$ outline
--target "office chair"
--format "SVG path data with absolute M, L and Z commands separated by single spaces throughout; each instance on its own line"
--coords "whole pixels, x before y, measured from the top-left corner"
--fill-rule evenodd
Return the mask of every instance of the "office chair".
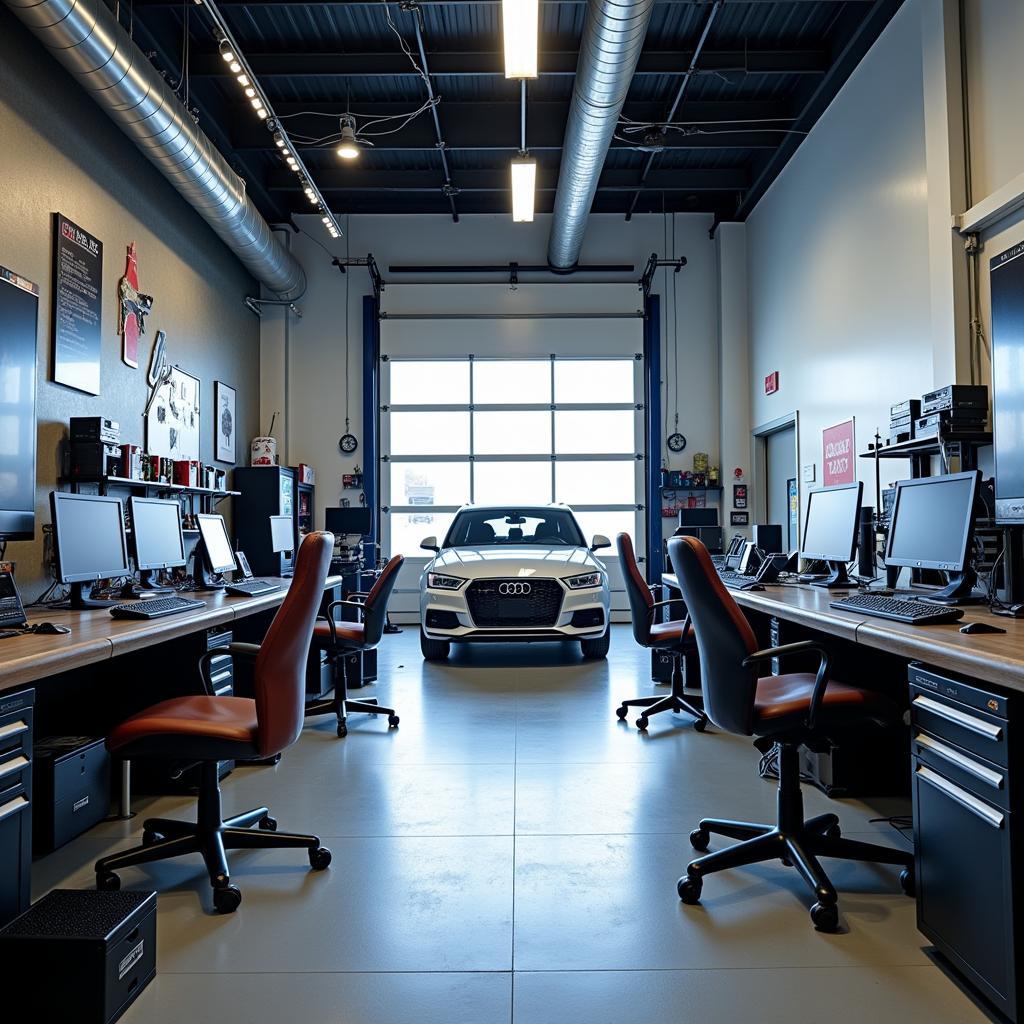
M 332 533 L 308 533 L 298 551 L 291 585 L 261 645 L 236 643 L 207 652 L 199 662 L 204 694 L 173 698 L 149 707 L 118 725 L 105 740 L 110 754 L 127 759 L 151 757 L 201 763 L 196 823 L 154 818 L 144 821 L 143 845 L 99 860 L 95 866 L 98 889 L 114 892 L 121 887 L 117 869 L 199 852 L 203 857 L 211 880 L 215 910 L 231 913 L 241 904 L 241 891 L 230 883 L 226 849 L 306 848 L 312 869 L 323 870 L 331 863 L 331 854 L 314 835 L 280 833 L 266 806 L 223 820 L 218 775 L 218 761 L 266 759 L 280 753 L 296 741 L 302 729 L 306 663 L 316 614 L 322 597 L 334 543 Z M 225 654 L 253 660 L 255 698 L 215 697 L 209 667 L 213 657 Z
M 825 813 L 804 821 L 800 782 L 799 747 L 817 745 L 834 731 L 874 723 L 885 725 L 899 720 L 898 708 L 882 694 L 829 679 L 830 661 L 828 651 L 816 641 L 803 641 L 761 651 L 746 618 L 718 577 L 706 548 L 696 538 L 682 537 L 669 540 L 669 554 L 696 630 L 707 715 L 714 724 L 731 733 L 756 737 L 755 746 L 764 753 L 774 749 L 778 765 L 778 813 L 775 825 L 703 818 L 690 836 L 691 845 L 699 851 L 707 850 L 711 833 L 741 840 L 737 844 L 692 861 L 677 886 L 680 899 L 689 905 L 699 902 L 704 877 L 716 871 L 777 859 L 796 868 L 816 897 L 809 914 L 817 930 L 835 931 L 838 924 L 837 893 L 817 859 L 821 856 L 901 865 L 900 885 L 908 895 L 913 892 L 913 854 L 841 837 L 838 815 Z M 759 677 L 758 669 L 771 659 L 815 651 L 820 657 L 818 672 Z
M 305 715 L 311 717 L 332 713 L 337 716 L 337 736 L 347 736 L 347 713 L 366 713 L 374 716 L 384 714 L 388 715 L 389 728 L 399 725 L 399 718 L 394 709 L 380 706 L 376 698 L 348 699 L 346 656 L 369 650 L 379 645 L 387 619 L 387 605 L 404 561 L 403 555 L 396 555 L 389 560 L 364 600 L 351 599 L 332 602 L 327 609 L 326 621 L 317 621 L 313 630 L 313 642 L 327 652 L 332 668 L 334 691 L 331 697 L 312 702 L 306 706 Z M 362 616 L 362 622 L 334 621 L 334 609 L 342 606 L 356 608 Z
M 694 637 L 689 617 L 661 623 L 653 622 L 657 609 L 674 604 L 681 605 L 680 599 L 656 602 L 637 565 L 631 538 L 626 532 L 617 535 L 617 546 L 630 605 L 634 639 L 640 646 L 651 649 L 668 651 L 672 657 L 671 690 L 668 695 L 639 697 L 623 701 L 616 713 L 620 720 L 625 720 L 630 706 L 643 709 L 635 724 L 640 731 L 646 730 L 650 717 L 663 711 L 685 712 L 694 717 L 694 729 L 703 733 L 707 723 L 707 715 L 685 699 L 682 660 L 685 653 L 694 647 Z

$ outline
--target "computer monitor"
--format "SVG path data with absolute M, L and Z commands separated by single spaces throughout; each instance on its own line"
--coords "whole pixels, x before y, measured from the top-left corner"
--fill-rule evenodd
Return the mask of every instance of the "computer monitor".
M 282 516 L 270 516 L 271 546 L 274 553 L 293 551 L 295 547 L 293 528 L 293 522 L 291 516 L 284 515 Z
M 824 580 L 816 581 L 812 584 L 830 589 L 857 585 L 847 575 L 847 564 L 853 560 L 856 553 L 858 524 L 863 485 L 861 481 L 853 484 L 824 488 L 810 493 L 805 519 L 803 542 L 800 553 L 801 558 L 826 561 L 832 573 Z
M 195 551 L 197 582 L 206 589 L 216 589 L 224 584 L 212 579 L 211 574 L 216 575 L 234 571 L 236 567 L 236 561 L 223 517 L 219 514 L 200 514 L 196 516 L 200 535 L 200 539 Z
M 970 560 L 974 523 L 974 505 L 981 478 L 980 470 L 897 482 L 885 555 L 886 566 L 944 570 L 949 575 L 951 584 L 929 598 L 944 603 L 961 603 L 970 598 L 976 579 Z
M 349 535 L 369 536 L 373 530 L 372 513 L 371 508 L 359 507 L 330 507 L 325 510 L 325 529 L 339 537 Z
M 714 507 L 703 507 L 701 508 L 681 508 L 678 512 L 678 526 L 683 527 L 701 527 L 708 526 L 713 527 L 718 525 L 718 510 Z
M 171 588 L 157 586 L 154 575 L 156 571 L 186 565 L 186 559 L 180 507 L 178 501 L 131 496 L 129 500 L 129 516 L 131 524 L 130 542 L 136 568 L 140 573 L 140 586 L 146 591 L 165 591 Z
M 130 572 L 122 502 L 116 497 L 88 495 L 54 491 L 50 493 L 51 516 L 53 525 L 56 575 L 59 582 L 71 585 L 70 604 L 73 609 L 108 607 L 119 602 L 115 601 L 91 598 L 91 584 L 97 580 L 127 576 Z

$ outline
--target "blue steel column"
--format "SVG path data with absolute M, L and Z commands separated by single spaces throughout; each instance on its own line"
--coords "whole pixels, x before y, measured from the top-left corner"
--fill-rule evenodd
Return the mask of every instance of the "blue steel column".
M 379 487 L 380 361 L 379 306 L 374 295 L 363 296 L 363 423 L 362 438 L 364 477 L 364 491 L 368 508 L 373 510 L 371 543 L 376 543 L 380 536 L 379 511 Z
M 645 463 L 646 467 L 645 507 L 646 537 L 646 577 L 649 583 L 660 583 L 662 572 L 662 534 L 660 466 L 663 445 L 662 430 L 660 372 L 661 355 L 660 296 L 650 295 L 645 303 L 644 346 Z

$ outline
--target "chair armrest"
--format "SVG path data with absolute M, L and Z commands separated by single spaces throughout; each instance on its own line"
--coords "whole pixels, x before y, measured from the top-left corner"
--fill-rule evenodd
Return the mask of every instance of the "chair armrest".
M 814 652 L 818 654 L 820 659 L 805 725 L 810 729 L 814 728 L 822 700 L 829 681 L 831 659 L 828 650 L 817 641 L 804 640 L 774 648 L 768 648 L 753 653 L 743 660 L 742 667 L 750 667 L 776 657 L 781 658 L 796 654 Z
M 199 660 L 199 669 L 204 691 L 209 696 L 215 696 L 210 673 L 210 664 L 213 658 L 229 654 L 232 658 L 239 657 L 255 660 L 261 650 L 260 645 L 247 643 L 235 642 L 230 644 L 212 649 L 204 654 Z
M 361 602 L 347 599 L 345 600 L 338 600 L 330 603 L 327 609 L 326 615 L 326 619 L 331 636 L 331 646 L 336 649 L 338 645 L 337 642 L 336 623 L 334 617 L 334 609 L 344 606 L 352 607 L 365 614 L 365 605 Z

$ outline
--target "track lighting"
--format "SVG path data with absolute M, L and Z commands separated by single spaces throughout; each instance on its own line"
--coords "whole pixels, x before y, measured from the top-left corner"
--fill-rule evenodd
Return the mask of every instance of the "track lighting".
M 512 160 L 510 165 L 511 177 L 512 205 L 512 216 L 513 222 L 532 222 L 534 218 L 536 174 L 536 161 L 523 155 Z
M 517 79 L 536 78 L 538 74 L 538 42 L 539 0 L 502 0 L 502 20 L 506 79 Z

